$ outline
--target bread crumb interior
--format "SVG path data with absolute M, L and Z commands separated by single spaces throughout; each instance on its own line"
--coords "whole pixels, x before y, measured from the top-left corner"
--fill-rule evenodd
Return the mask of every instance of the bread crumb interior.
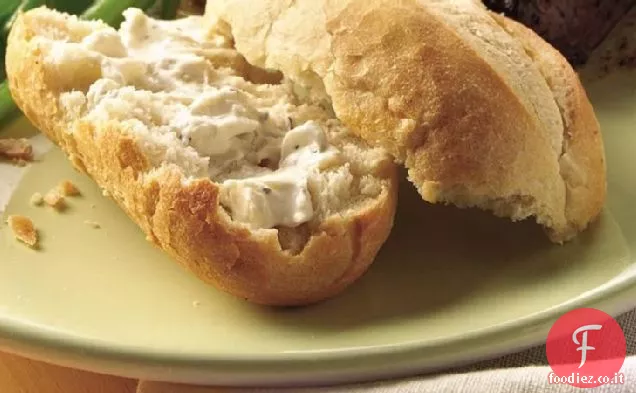
M 383 191 L 383 181 L 376 176 L 387 156 L 382 150 L 370 148 L 353 136 L 333 115 L 331 109 L 299 96 L 290 81 L 280 80 L 280 75 L 253 67 L 233 48 L 232 37 L 222 27 L 205 26 L 201 16 L 192 16 L 174 21 L 153 20 L 138 9 L 128 9 L 119 31 L 102 24 L 66 41 L 38 37 L 48 49 L 46 65 L 63 91 L 60 102 L 69 120 L 80 119 L 96 124 L 117 120 L 136 140 L 155 168 L 167 165 L 177 165 L 188 179 L 208 178 L 220 185 L 221 204 L 234 220 L 255 229 L 292 228 L 316 225 L 328 215 L 345 213 L 378 196 Z M 298 239 L 292 239 L 284 232 L 279 237 L 293 249 L 299 248 Z M 90 23 L 74 20 L 76 24 Z

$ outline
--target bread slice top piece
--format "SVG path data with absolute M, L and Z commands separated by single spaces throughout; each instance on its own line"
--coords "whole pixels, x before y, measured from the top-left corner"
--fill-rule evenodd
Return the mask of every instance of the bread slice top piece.
M 42 8 L 21 15 L 11 33 L 6 64 L 14 98 L 28 118 L 64 149 L 76 166 L 87 173 L 128 212 L 150 238 L 200 277 L 236 295 L 264 304 L 305 304 L 333 296 L 363 274 L 388 236 L 393 222 L 396 194 L 395 167 L 391 157 L 380 148 L 372 148 L 349 132 L 328 109 L 299 99 L 289 84 L 278 76 L 250 66 L 232 47 L 232 40 L 215 27 L 205 28 L 197 15 L 175 21 L 155 21 L 136 9 L 127 10 L 119 32 L 100 22 L 81 21 L 73 17 Z
M 507 27 L 504 19 L 488 12 L 479 0 L 265 0 L 255 3 L 244 0 L 208 1 L 206 13 L 209 22 L 226 24 L 231 31 L 238 49 L 252 64 L 280 71 L 305 86 L 310 97 L 331 102 L 338 118 L 374 146 L 382 146 L 407 167 L 410 179 L 426 201 L 480 207 L 517 221 L 534 215 L 554 242 L 569 240 L 599 214 L 605 198 L 605 160 L 598 123 L 574 72 L 555 50 L 529 32 L 519 35 Z M 586 148 L 568 152 L 573 143 Z

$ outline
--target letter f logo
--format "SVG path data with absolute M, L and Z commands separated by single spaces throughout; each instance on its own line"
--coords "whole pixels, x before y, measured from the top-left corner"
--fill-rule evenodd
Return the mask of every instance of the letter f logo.
M 577 351 L 581 351 L 581 362 L 578 368 L 581 368 L 585 364 L 586 360 L 587 350 L 594 350 L 597 348 L 587 345 L 588 341 L 588 331 L 593 330 L 601 330 L 602 325 L 586 325 L 582 326 L 575 330 L 572 336 L 572 341 L 576 344 L 581 346 L 577 348 Z M 577 337 L 578 334 L 582 332 L 582 339 L 580 343 Z

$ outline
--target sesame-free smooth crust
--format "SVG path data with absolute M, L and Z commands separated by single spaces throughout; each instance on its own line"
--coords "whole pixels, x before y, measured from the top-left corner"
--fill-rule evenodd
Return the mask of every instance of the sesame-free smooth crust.
M 253 64 L 279 70 L 304 85 L 317 97 L 328 97 L 338 118 L 372 145 L 384 147 L 408 169 L 409 177 L 426 202 L 450 203 L 463 207 L 479 207 L 518 221 L 532 216 L 545 227 L 551 240 L 559 243 L 571 239 L 599 215 L 605 200 L 606 181 L 604 149 L 598 122 L 576 74 L 559 53 L 532 32 L 503 17 L 491 13 L 477 0 L 265 0 L 255 3 L 244 0 L 208 1 L 206 15 L 217 24 L 219 19 L 230 27 L 239 51 Z

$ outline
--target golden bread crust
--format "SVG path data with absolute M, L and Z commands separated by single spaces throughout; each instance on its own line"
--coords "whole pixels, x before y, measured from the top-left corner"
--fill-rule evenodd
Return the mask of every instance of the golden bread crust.
M 561 53 L 543 40 L 531 30 L 516 21 L 498 15 L 494 15 L 506 29 L 524 43 L 547 79 L 562 113 L 565 129 L 563 151 L 560 160 L 561 173 L 566 185 L 566 217 L 573 232 L 584 230 L 588 224 L 589 219 L 597 216 L 603 208 L 607 193 L 606 163 L 604 145 L 600 126 L 586 92 L 578 76 Z
M 477 206 L 517 221 L 534 215 L 554 242 L 569 240 L 598 216 L 605 199 L 605 170 L 602 140 L 594 112 L 574 71 L 556 51 L 528 30 L 516 35 L 476 0 L 459 0 L 455 2 L 407 0 L 263 0 L 250 12 L 246 12 L 246 0 L 209 1 L 206 12 L 209 18 L 225 22 L 231 29 L 238 50 L 256 65 L 277 69 L 306 86 L 314 93 L 330 99 L 337 117 L 372 145 L 384 147 L 407 167 L 410 178 L 425 201 L 449 203 L 464 207 Z M 573 163 L 577 170 L 576 187 L 568 165 Z M 532 57 L 532 49 L 547 53 L 543 59 Z M 558 95 L 567 89 L 566 100 Z

